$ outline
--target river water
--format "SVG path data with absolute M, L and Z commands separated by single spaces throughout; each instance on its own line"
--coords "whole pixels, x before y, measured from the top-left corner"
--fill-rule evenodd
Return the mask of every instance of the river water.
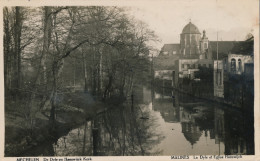
M 178 93 L 179 92 L 164 89 L 152 90 L 146 88 L 142 88 L 134 94 L 133 99 L 129 99 L 124 103 L 100 114 L 92 120 L 87 122 L 83 125 L 70 131 L 66 136 L 59 138 L 57 142 L 46 147 L 52 148 L 52 155 L 59 156 L 90 156 L 94 155 L 105 156 L 124 156 L 157 155 L 202 155 L 245 154 L 254 154 L 254 130 L 252 113 L 239 110 L 226 106 L 216 104 L 202 100 L 197 99 Z

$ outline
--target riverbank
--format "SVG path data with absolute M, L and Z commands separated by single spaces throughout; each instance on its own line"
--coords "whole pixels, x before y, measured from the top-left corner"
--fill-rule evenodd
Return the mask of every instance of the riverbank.
M 63 97 L 63 104 L 59 105 L 56 110 L 56 115 L 55 130 L 50 135 L 49 124 L 49 117 L 50 109 L 49 105 L 43 109 L 35 111 L 33 115 L 27 116 L 19 109 L 15 106 L 17 102 L 7 100 L 5 103 L 6 108 L 5 113 L 5 156 L 8 157 L 13 156 L 11 157 L 25 156 L 28 151 L 33 148 L 46 142 L 50 142 L 54 143 L 57 142 L 58 138 L 65 135 L 72 129 L 83 124 L 85 122 L 92 119 L 95 115 L 106 110 L 110 105 L 104 105 L 104 103 L 98 99 L 93 98 L 90 94 L 80 93 L 75 93 Z M 29 109 L 32 111 L 34 109 Z

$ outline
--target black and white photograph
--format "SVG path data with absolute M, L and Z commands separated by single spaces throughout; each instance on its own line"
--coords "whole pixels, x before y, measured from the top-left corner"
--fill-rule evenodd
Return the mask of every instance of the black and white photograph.
M 259 4 L 259 0 L 239 1 L 210 0 L 164 1 L 118 1 L 118 3 L 83 3 L 82 5 L 59 2 L 59 5 L 43 4 L 35 4 L 32 0 L 22 4 L 2 5 L 2 55 L 1 59 L 2 94 L 1 101 L 3 143 L 3 157 L 27 157 L 118 156 L 169 156 L 167 160 L 176 159 L 192 159 L 191 156 L 205 157 L 212 156 L 227 159 L 259 155 L 259 104 L 259 74 L 259 53 L 255 52 L 259 45 Z

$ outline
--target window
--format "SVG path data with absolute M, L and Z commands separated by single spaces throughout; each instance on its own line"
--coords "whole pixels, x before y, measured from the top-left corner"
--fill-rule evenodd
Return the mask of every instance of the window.
M 207 49 L 207 43 L 204 43 L 204 48 Z
M 184 68 L 184 64 L 182 64 L 182 70 Z
M 198 64 L 198 68 L 201 67 L 201 64 Z
M 224 60 L 224 69 L 226 72 L 227 68 L 227 62 L 225 58 Z
M 235 154 L 238 153 L 238 142 L 236 140 L 233 144 L 233 151 Z
M 190 68 L 194 69 L 195 68 L 195 64 L 192 64 L 192 67 Z
M 242 70 L 241 59 L 238 59 L 238 71 L 241 72 Z
M 164 55 L 168 55 L 168 52 L 166 51 L 163 52 Z
M 187 64 L 187 68 L 189 69 L 190 68 L 190 64 Z
M 203 67 L 207 67 L 206 64 L 203 64 Z
M 219 71 L 219 85 L 222 85 L 222 73 L 223 72 Z
M 209 68 L 212 68 L 212 64 L 209 64 Z
M 218 84 L 218 72 L 214 72 L 215 74 L 215 79 L 217 86 Z
M 230 66 L 231 72 L 234 72 L 232 73 L 236 72 L 236 61 L 233 57 L 231 60 L 231 65 Z
M 240 153 L 243 153 L 244 151 L 244 143 L 245 142 L 241 141 L 240 146 Z

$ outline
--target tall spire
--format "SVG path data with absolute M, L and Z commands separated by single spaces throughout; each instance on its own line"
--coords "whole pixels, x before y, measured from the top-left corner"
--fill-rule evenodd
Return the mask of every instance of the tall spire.
M 206 32 L 207 31 L 203 30 L 203 38 L 206 38 Z

